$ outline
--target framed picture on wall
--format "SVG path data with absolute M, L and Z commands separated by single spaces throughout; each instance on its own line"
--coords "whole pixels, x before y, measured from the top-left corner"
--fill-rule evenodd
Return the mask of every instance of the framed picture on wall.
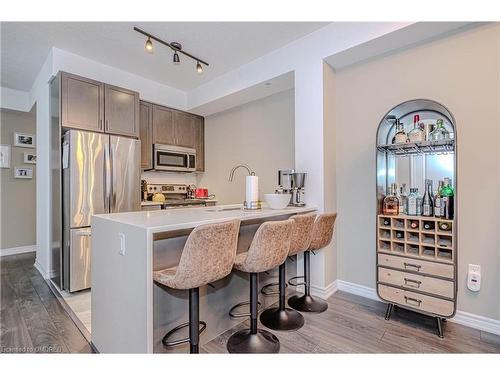
M 14 178 L 21 179 L 32 179 L 33 177 L 33 168 L 29 167 L 16 167 L 14 170 Z
M 31 134 L 21 133 L 15 132 L 14 135 L 14 146 L 19 147 L 34 148 L 35 146 L 35 135 Z
M 3 144 L 1 145 L 0 146 L 0 168 L 10 168 L 11 152 L 11 146 L 9 145 Z
M 37 158 L 36 153 L 29 152 L 26 152 L 23 154 L 24 158 L 23 156 L 24 163 L 29 164 L 36 164 L 36 160 Z

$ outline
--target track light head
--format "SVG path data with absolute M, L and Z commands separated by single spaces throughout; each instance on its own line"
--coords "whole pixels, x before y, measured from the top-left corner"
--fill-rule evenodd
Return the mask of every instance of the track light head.
M 145 44 L 145 51 L 151 54 L 153 53 L 153 44 L 150 37 L 149 36 Z
M 199 61 L 197 61 L 196 68 L 196 70 L 198 74 L 202 74 L 203 72 L 203 68 Z
M 178 54 L 177 51 L 175 51 L 173 57 L 173 62 L 175 65 L 179 65 L 180 63 L 180 59 Z

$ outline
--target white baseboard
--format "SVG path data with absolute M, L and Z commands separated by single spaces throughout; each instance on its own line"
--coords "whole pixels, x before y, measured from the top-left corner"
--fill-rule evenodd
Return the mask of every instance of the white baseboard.
M 56 273 L 55 272 L 52 268 L 51 270 L 46 270 L 36 258 L 34 265 L 35 268 L 37 269 L 44 279 L 50 279 L 54 277 Z
M 325 287 L 322 287 L 311 285 L 311 294 L 320 298 L 325 299 L 329 298 L 332 295 L 338 290 L 337 281 L 338 280 L 336 280 L 331 283 Z
M 495 334 L 500 335 L 500 320 L 497 320 L 482 316 L 470 313 L 463 311 L 457 311 L 455 316 L 451 320 L 452 322 L 469 327 L 481 330 L 487 332 Z
M 500 335 L 500 320 L 497 320 L 463 311 L 457 310 L 456 315 L 449 321 L 465 326 L 495 334 Z M 336 280 L 337 288 L 338 290 L 375 300 L 380 300 L 377 295 L 376 289 L 358 284 L 353 283 L 341 280 Z
M 0 255 L 1 257 L 5 256 L 14 255 L 32 252 L 36 252 L 37 247 L 35 246 L 37 245 L 30 245 L 26 246 L 22 246 L 10 248 L 2 249 L 0 249 Z
M 373 288 L 362 285 L 349 282 L 341 280 L 336 280 L 337 282 L 338 290 L 342 291 L 367 298 L 375 300 L 380 300 L 377 295 L 376 290 Z

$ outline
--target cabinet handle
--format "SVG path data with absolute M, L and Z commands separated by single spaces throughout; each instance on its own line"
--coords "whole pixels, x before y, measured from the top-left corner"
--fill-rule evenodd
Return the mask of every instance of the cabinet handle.
M 106 119 L 105 122 L 105 130 L 109 130 L 109 119 Z
M 422 283 L 421 281 L 405 278 L 404 279 L 405 285 L 412 287 L 420 288 L 421 283 Z M 412 285 L 408 283 L 413 283 L 413 285 Z
M 421 266 L 416 264 L 408 263 L 404 262 L 404 267 L 405 269 L 409 267 L 412 267 L 417 269 L 417 271 L 420 271 Z
M 406 303 L 410 305 L 420 307 L 422 300 L 417 299 L 405 296 L 404 295 L 405 301 Z
M 100 124 L 100 129 L 103 130 L 103 120 L 101 119 L 99 120 Z

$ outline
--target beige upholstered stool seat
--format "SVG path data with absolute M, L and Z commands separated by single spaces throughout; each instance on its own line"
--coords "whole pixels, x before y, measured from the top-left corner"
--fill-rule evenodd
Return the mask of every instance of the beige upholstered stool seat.
M 190 289 L 202 286 L 223 278 L 231 272 L 236 254 L 238 233 L 240 224 L 239 220 L 232 220 L 227 222 L 197 226 L 190 234 L 183 249 L 180 261 L 178 266 L 153 272 L 153 277 L 155 281 L 168 287 L 175 289 Z
M 184 246 L 178 266 L 153 272 L 153 278 L 155 282 L 174 289 L 189 289 L 189 322 L 181 324 L 168 332 L 162 339 L 163 344 L 168 347 L 183 343 L 190 342 L 190 353 L 199 353 L 199 335 L 206 327 L 206 323 L 199 320 L 199 287 L 224 278 L 231 272 L 236 255 L 240 223 L 239 219 L 225 222 L 198 226 L 189 235 Z M 168 340 L 176 331 L 189 326 L 189 338 L 173 341 Z
M 316 216 L 316 213 L 296 215 L 291 218 L 294 222 L 294 228 L 292 232 L 289 254 L 287 255 L 292 256 L 309 249 L 311 243 L 313 231 Z

